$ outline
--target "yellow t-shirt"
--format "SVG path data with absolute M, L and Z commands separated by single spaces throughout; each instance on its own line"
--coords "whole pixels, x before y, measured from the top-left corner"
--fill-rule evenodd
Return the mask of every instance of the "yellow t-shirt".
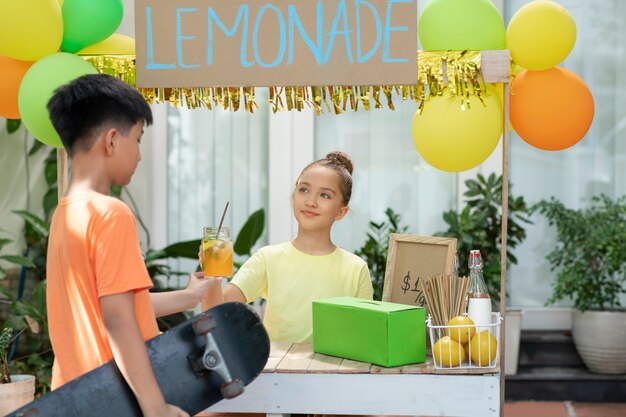
M 241 290 L 249 303 L 260 296 L 266 299 L 264 324 L 272 341 L 281 342 L 312 342 L 312 301 L 329 297 L 348 296 L 372 299 L 373 293 L 371 280 L 367 264 L 359 257 L 340 248 L 328 255 L 314 256 L 303 253 L 294 247 L 290 241 L 281 244 L 264 247 L 251 257 L 241 268 L 231 282 Z

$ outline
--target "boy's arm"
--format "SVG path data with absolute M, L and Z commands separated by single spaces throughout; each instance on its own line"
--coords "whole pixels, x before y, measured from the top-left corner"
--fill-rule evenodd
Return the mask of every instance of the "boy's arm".
M 194 308 L 198 305 L 207 292 L 219 291 L 222 283 L 222 279 L 210 278 L 204 278 L 203 272 L 195 272 L 190 274 L 188 284 L 186 288 L 182 290 L 159 292 L 151 292 L 150 297 L 156 317 L 161 317 Z
M 187 413 L 175 406 L 166 404 L 153 372 L 145 344 L 135 317 L 135 307 L 133 291 L 100 297 L 100 302 L 103 320 L 107 330 L 109 340 L 116 364 L 136 397 L 144 416 L 189 417 Z

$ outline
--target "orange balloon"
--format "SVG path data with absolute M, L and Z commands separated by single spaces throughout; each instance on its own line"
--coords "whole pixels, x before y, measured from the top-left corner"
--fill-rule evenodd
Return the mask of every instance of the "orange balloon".
M 592 94 L 583 80 L 574 73 L 566 69 L 558 67 L 553 67 L 544 71 L 523 71 L 515 77 L 511 85 L 510 108 L 510 118 L 513 128 L 524 141 L 533 146 L 543 150 L 561 150 L 573 146 L 581 140 L 590 128 L 594 114 L 594 102 Z
M 2 56 L 0 56 L 0 116 L 9 119 L 20 119 L 20 114 L 18 108 L 18 102 L 17 98 L 20 85 L 23 78 L 28 69 L 35 63 L 31 61 L 22 61 L 16 60 Z

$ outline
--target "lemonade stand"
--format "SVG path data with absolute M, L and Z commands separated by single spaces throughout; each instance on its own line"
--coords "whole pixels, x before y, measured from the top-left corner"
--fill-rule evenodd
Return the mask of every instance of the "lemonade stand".
M 81 75 L 97 71 L 112 74 L 136 86 L 149 102 L 164 102 L 191 108 L 221 106 L 228 109 L 253 112 L 258 106 L 253 87 L 269 86 L 269 104 L 274 112 L 313 108 L 315 113 L 393 107 L 393 100 L 415 100 L 416 110 L 412 125 L 414 146 L 426 162 L 441 171 L 461 172 L 481 164 L 502 140 L 502 219 L 500 312 L 478 333 L 486 336 L 473 351 L 480 352 L 478 359 L 463 361 L 459 348 L 444 350 L 439 342 L 457 331 L 455 344 L 467 344 L 471 334 L 463 334 L 470 325 L 464 321 L 428 325 L 434 354 L 414 364 L 387 366 L 316 352 L 311 345 L 275 343 L 265 370 L 242 397 L 210 407 L 209 412 L 263 412 L 268 414 L 455 415 L 484 417 L 502 415 L 504 392 L 504 330 L 506 314 L 506 274 L 509 114 L 514 128 L 526 142 L 541 149 L 562 150 L 580 141 L 593 119 L 593 100 L 581 79 L 557 66 L 569 53 L 575 40 L 575 24 L 565 9 L 553 2 L 536 0 L 519 10 L 506 30 L 501 15 L 490 0 L 429 0 L 417 22 L 417 0 L 362 0 L 242 2 L 135 0 L 136 42 L 113 34 L 121 18 L 121 1 L 67 2 L 62 15 L 73 19 L 74 34 L 59 47 L 62 28 L 60 8 L 56 0 L 37 8 L 32 1 L 16 2 L 8 11 L 18 27 L 23 18 L 37 27 L 37 31 L 3 45 L 0 54 L 9 57 L 2 68 L 17 84 L 14 102 L 6 93 L 2 117 L 21 117 L 28 129 L 42 142 L 57 147 L 59 194 L 67 187 L 67 157 L 45 111 L 45 103 L 56 87 Z M 228 240 L 207 236 L 202 255 L 222 257 L 231 265 L 232 252 L 215 242 Z M 393 261 L 386 300 L 405 303 L 392 295 L 408 281 L 393 281 Z M 565 129 L 556 144 L 541 128 Z M 451 274 L 451 260 L 448 256 L 435 274 Z M 391 307 L 378 305 L 379 313 L 398 313 Z M 446 255 L 455 249 L 452 242 L 445 242 Z M 424 51 L 417 52 L 417 31 Z M 82 18 L 95 10 L 97 19 Z M 17 61 L 32 61 L 26 67 Z

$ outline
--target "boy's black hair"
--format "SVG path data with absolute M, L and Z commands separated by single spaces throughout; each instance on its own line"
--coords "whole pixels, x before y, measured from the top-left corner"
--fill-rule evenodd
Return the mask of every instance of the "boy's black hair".
M 54 93 L 47 105 L 51 121 L 69 155 L 72 156 L 76 150 L 88 151 L 102 128 L 114 127 L 126 136 L 133 125 L 143 120 L 147 126 L 153 122 L 151 109 L 141 94 L 135 89 L 125 82 L 112 76 L 103 74 L 88 74 L 80 77 L 58 88 Z

